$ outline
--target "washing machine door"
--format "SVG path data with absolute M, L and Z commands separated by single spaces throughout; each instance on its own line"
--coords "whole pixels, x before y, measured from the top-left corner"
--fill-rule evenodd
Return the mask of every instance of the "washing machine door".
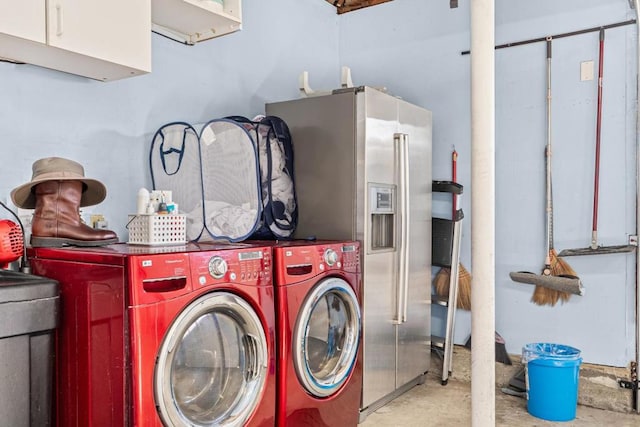
M 267 340 L 258 315 L 246 301 L 236 295 L 226 292 L 212 292 L 199 298 L 186 307 L 175 320 L 166 335 L 158 354 L 156 365 L 154 391 L 159 414 L 166 426 L 243 426 L 259 403 L 265 383 L 268 360 Z
M 319 397 L 327 397 L 338 391 L 348 378 L 356 363 L 361 326 L 361 315 L 357 298 L 350 285 L 341 278 L 331 277 L 322 280 L 315 285 L 307 296 L 299 311 L 293 338 L 293 355 L 295 369 L 300 382 L 310 394 Z

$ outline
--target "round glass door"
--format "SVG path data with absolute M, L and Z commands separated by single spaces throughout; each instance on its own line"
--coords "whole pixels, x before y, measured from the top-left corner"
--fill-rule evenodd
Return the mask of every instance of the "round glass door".
M 318 397 L 326 397 L 336 392 L 347 380 L 356 362 L 361 326 L 361 315 L 357 298 L 354 292 L 347 282 L 339 278 L 332 277 L 320 281 L 307 296 L 299 312 L 293 339 L 293 355 L 295 367 L 299 380 L 309 393 Z
M 166 425 L 175 426 L 243 426 L 259 402 L 266 379 L 268 358 L 266 337 L 258 316 L 248 303 L 236 295 L 225 292 L 214 292 L 205 295 L 191 303 L 176 319 L 167 333 L 158 354 L 155 373 L 155 397 L 160 415 Z

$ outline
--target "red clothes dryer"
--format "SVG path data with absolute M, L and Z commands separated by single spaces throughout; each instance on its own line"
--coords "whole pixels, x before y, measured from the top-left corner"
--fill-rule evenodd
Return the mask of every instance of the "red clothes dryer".
M 30 249 L 30 257 L 33 273 L 60 281 L 61 317 L 56 346 L 56 417 L 58 426 L 244 426 L 273 426 L 275 418 L 275 320 L 272 275 L 271 248 L 242 245 L 191 244 L 175 247 L 154 247 L 117 244 L 98 248 Z
M 326 242 L 294 241 L 274 244 L 277 333 L 277 426 L 354 426 L 358 424 L 362 384 L 362 363 L 360 347 L 361 331 L 361 280 L 358 242 Z

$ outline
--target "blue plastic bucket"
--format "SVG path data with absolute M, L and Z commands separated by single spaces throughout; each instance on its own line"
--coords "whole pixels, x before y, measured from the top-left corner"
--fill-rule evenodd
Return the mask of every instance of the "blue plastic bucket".
M 578 392 L 579 370 L 582 361 L 580 350 L 566 345 L 547 343 L 532 343 L 524 346 L 522 360 L 526 367 L 527 405 L 528 412 L 535 417 L 551 421 L 569 421 L 574 419 L 576 415 Z

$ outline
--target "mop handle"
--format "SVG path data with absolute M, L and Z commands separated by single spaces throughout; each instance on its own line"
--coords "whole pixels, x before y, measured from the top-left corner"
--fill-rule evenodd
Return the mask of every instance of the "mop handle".
M 599 171 L 600 157 L 601 135 L 602 107 L 603 81 L 604 47 L 604 29 L 601 27 L 599 38 L 599 53 L 598 76 L 597 107 L 596 136 L 595 158 L 594 177 L 594 193 L 593 210 L 592 237 L 591 246 L 593 249 L 597 248 L 597 235 L 599 192 Z
M 546 166 L 546 203 L 547 225 L 547 247 L 545 264 L 548 266 L 551 262 L 549 253 L 553 246 L 553 235 L 552 231 L 553 223 L 552 210 L 551 177 L 551 140 L 552 142 L 551 128 L 551 68 L 552 46 L 551 37 L 546 37 L 547 65 L 547 145 L 545 150 Z

